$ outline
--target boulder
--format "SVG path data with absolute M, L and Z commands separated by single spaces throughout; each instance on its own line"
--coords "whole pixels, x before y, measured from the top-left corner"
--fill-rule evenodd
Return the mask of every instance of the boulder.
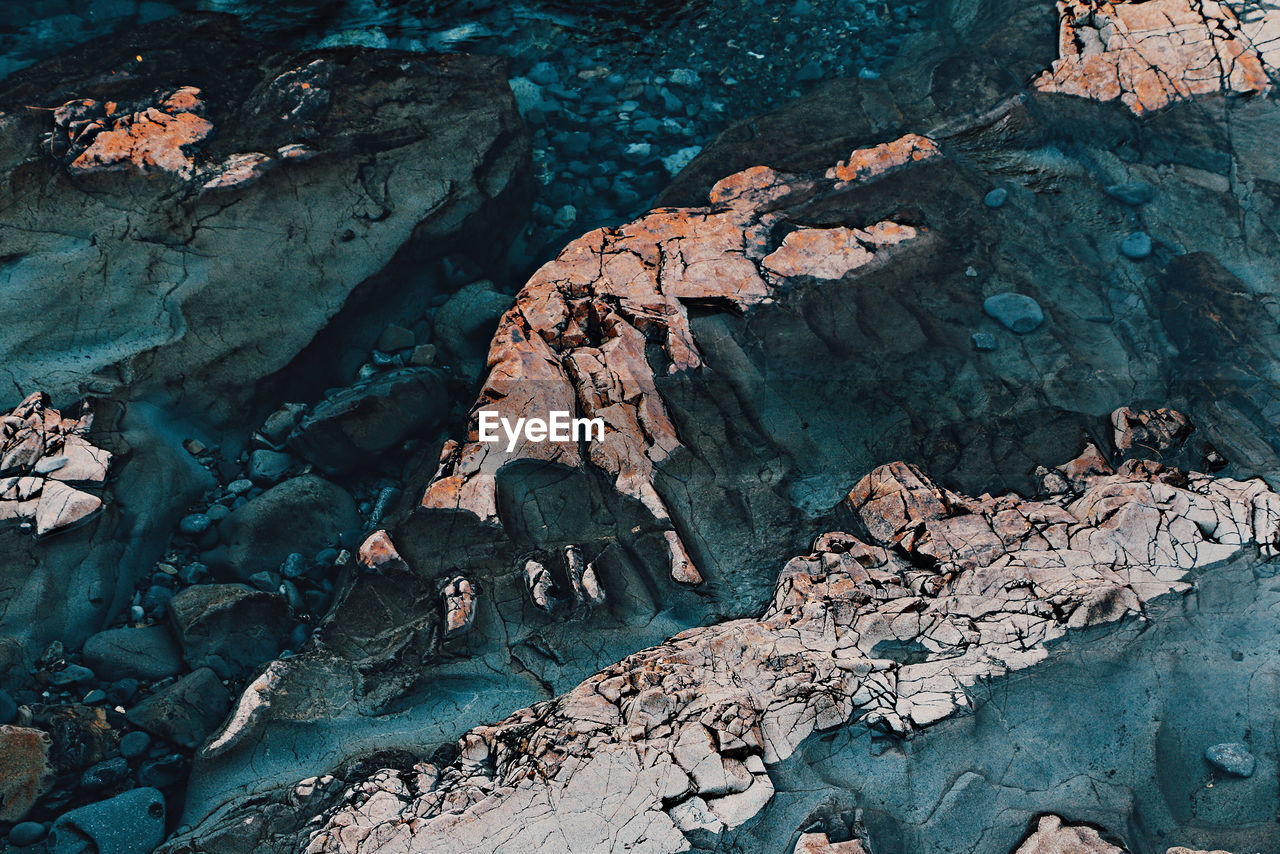
M 219 526 L 222 546 L 215 552 L 210 552 L 207 561 L 214 569 L 227 571 L 243 581 L 263 570 L 276 571 L 291 553 L 313 555 L 337 541 L 342 532 L 359 529 L 361 525 L 354 501 L 346 491 L 318 475 L 302 475 L 274 486 L 232 512 Z
M 127 717 L 130 722 L 152 734 L 189 749 L 197 748 L 221 722 L 231 703 L 231 696 L 214 671 L 207 667 L 201 667 L 148 697 L 128 711 Z
M 276 656 L 283 647 L 291 629 L 288 606 L 280 595 L 255 590 L 239 583 L 190 586 L 174 596 L 170 603 L 170 617 L 188 665 L 194 668 L 209 667 L 223 679 L 240 679 Z
M 114 797 L 73 810 L 59 817 L 51 828 L 48 843 L 50 854 L 149 854 L 165 837 L 165 802 L 161 792 L 153 788 L 130 789 Z
M 83 646 L 83 655 L 86 662 L 100 678 L 110 681 L 131 677 L 143 680 L 156 680 L 178 674 L 182 669 L 182 657 L 168 629 L 162 625 L 138 628 L 123 628 L 104 631 L 90 637 Z
M 477 230 L 485 257 L 517 231 L 529 203 L 529 146 L 499 59 L 351 48 L 285 53 L 243 34 L 234 16 L 212 14 L 172 17 L 97 39 L 11 75 L 0 86 L 0 172 L 12 203 L 0 226 L 0 285 L 18 295 L 0 314 L 0 357 L 12 386 L 44 387 L 57 397 L 82 391 L 167 392 L 227 419 L 255 392 L 255 382 L 282 369 L 397 257 L 422 259 L 466 247 L 463 226 Z M 374 284 L 379 301 L 393 307 L 407 289 Z M 73 309 L 86 300 L 98 307 L 92 316 Z M 21 287 L 28 282 L 57 282 L 57 287 Z

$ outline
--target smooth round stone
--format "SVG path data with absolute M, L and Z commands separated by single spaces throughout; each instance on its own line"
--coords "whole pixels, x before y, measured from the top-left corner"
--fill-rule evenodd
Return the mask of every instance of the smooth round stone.
M 133 731 L 126 734 L 120 738 L 119 749 L 122 756 L 128 759 L 136 758 L 144 754 L 151 744 L 151 738 L 147 733 L 140 731 Z
M 143 607 L 139 605 L 132 605 L 130 612 L 131 619 L 135 622 L 143 620 L 145 617 L 145 611 Z
M 227 488 L 230 493 L 234 495 L 242 495 L 248 492 L 253 486 L 253 482 L 248 479 L 243 478 L 232 481 Z
M 1254 773 L 1256 762 L 1247 745 L 1240 743 L 1221 743 L 1210 746 L 1205 752 L 1205 758 L 1212 765 L 1228 774 L 1240 777 L 1249 777 Z
M 997 209 L 1003 206 L 1007 200 L 1008 196 L 1008 190 L 1004 188 L 995 188 L 986 194 L 983 200 L 984 205 L 991 209 Z
M 219 504 L 214 504 L 208 510 L 206 514 L 210 520 L 216 523 L 221 521 L 231 514 L 230 508 L 225 505 Z
M 1037 301 L 1027 295 L 1011 292 L 1007 292 L 988 297 L 984 302 L 984 311 L 1014 333 L 1027 334 L 1038 328 L 1044 321 L 1043 312 Z
M 196 513 L 185 516 L 179 523 L 179 529 L 181 533 L 189 537 L 199 536 L 209 529 L 213 521 L 207 514 L 200 513 Z
M 976 350 L 985 352 L 997 349 L 997 343 L 995 337 L 989 333 L 982 332 L 972 333 L 971 339 L 973 345 Z
M 18 848 L 30 846 L 42 840 L 45 836 L 46 832 L 45 828 L 40 822 L 27 821 L 14 825 L 10 830 L 8 839 L 10 844 Z
M 338 559 L 338 550 L 333 548 L 327 548 L 320 551 L 316 556 L 316 562 L 323 566 L 330 566 Z
M 1152 240 L 1145 232 L 1138 231 L 1129 235 L 1120 242 L 1120 252 L 1129 259 L 1138 260 L 1148 257 L 1152 251 Z

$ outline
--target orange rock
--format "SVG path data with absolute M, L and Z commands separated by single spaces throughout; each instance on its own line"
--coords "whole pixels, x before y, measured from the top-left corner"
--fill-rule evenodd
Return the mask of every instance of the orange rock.
M 5 770 L 0 776 L 0 820 L 13 822 L 21 820 L 37 799 L 49 789 L 53 781 L 53 772 L 49 764 L 51 740 L 47 733 L 33 728 L 6 725 L 0 727 L 0 767 Z

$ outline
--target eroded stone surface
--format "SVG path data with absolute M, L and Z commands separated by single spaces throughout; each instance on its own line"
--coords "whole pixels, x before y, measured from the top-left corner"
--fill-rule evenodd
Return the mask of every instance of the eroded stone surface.
M 1102 838 L 1097 829 L 1084 825 L 1075 825 L 1065 822 L 1057 816 L 1044 816 L 1038 823 L 1036 829 L 1012 854 L 1124 854 L 1124 849 L 1108 842 Z
M 1043 498 L 963 496 L 939 487 L 916 468 L 899 462 L 878 468 L 851 489 L 848 501 L 874 539 L 874 545 L 836 531 L 818 538 L 811 553 L 788 562 L 779 578 L 774 600 L 762 617 L 690 630 L 601 672 L 565 695 L 464 735 L 453 764 L 382 771 L 348 790 L 345 805 L 328 816 L 308 844 L 308 852 L 451 851 L 469 847 L 553 851 L 595 846 L 598 850 L 681 851 L 689 846 L 685 833 L 733 828 L 754 816 L 773 796 L 767 765 L 786 759 L 808 735 L 857 719 L 869 727 L 908 735 L 970 705 L 968 689 L 978 680 L 1032 666 L 1047 656 L 1046 644 L 1071 630 L 1141 615 L 1156 596 L 1188 589 L 1188 572 L 1233 558 L 1252 545 L 1270 554 L 1280 542 L 1280 498 L 1260 481 L 1236 481 L 1131 460 L 1114 470 L 1091 448 L 1080 458 L 1058 468 Z M 1043 834 L 1087 833 L 1042 825 Z
M 797 278 L 835 280 L 854 270 L 884 263 L 895 247 L 922 239 L 921 229 L 889 220 L 868 223 L 866 228 L 807 228 L 792 232 L 771 252 L 770 231 L 783 220 L 769 211 L 780 199 L 818 191 L 815 184 L 766 169 L 753 169 L 725 178 L 711 191 L 712 206 L 694 210 L 659 210 L 621 228 L 596 230 L 571 243 L 557 259 L 535 272 L 499 325 L 488 356 L 489 373 L 474 410 L 468 440 L 446 444 L 437 473 L 420 502 L 427 511 L 461 511 L 486 524 L 501 526 L 496 489 L 498 469 L 516 460 L 552 462 L 575 468 L 591 466 L 606 473 L 620 493 L 641 503 L 660 524 L 671 526 L 671 514 L 654 487 L 655 470 L 680 444 L 649 363 L 649 342 L 661 343 L 668 375 L 694 370 L 703 364 L 687 320 L 689 305 L 713 303 L 744 309 L 762 302 Z M 559 410 L 605 421 L 604 440 L 573 444 L 520 440 L 509 453 L 499 444 L 479 442 L 477 411 L 495 411 L 510 419 Z M 829 172 L 825 189 L 878 177 L 897 167 L 936 155 L 937 145 L 913 134 L 889 144 L 858 152 Z M 703 578 L 674 530 L 666 534 L 673 580 L 698 584 Z
M 1212 93 L 1254 94 L 1268 90 L 1270 83 L 1261 58 L 1228 5 L 1214 0 L 1159 0 L 1100 2 L 1089 0 L 1060 0 L 1059 60 L 1033 83 L 1041 91 L 1066 93 L 1103 101 L 1119 100 L 1136 114 L 1155 111 L 1179 99 Z
M 51 407 L 48 395 L 38 392 L 29 396 L 7 415 L 0 417 L 0 524 L 14 524 L 31 527 L 37 537 L 43 537 L 88 521 L 102 507 L 102 499 L 72 486 L 99 486 L 105 481 L 112 454 L 91 444 L 87 438 L 92 422 L 92 412 L 86 404 L 78 418 L 65 417 Z

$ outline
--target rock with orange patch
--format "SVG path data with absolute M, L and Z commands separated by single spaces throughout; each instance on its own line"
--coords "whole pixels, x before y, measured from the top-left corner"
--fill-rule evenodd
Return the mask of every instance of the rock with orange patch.
M 38 799 L 52 785 L 54 774 L 49 762 L 51 742 L 49 735 L 41 730 L 21 726 L 0 725 L 0 768 L 4 769 L 0 777 L 0 821 L 16 822 L 22 819 Z

